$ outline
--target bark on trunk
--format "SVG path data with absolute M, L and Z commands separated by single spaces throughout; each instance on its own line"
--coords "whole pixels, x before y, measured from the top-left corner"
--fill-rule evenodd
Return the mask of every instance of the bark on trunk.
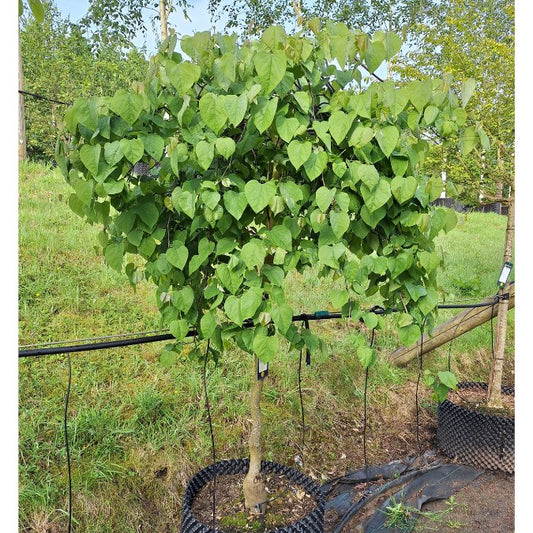
M 18 150 L 18 159 L 20 163 L 27 159 L 26 138 L 25 125 L 25 119 L 24 98 L 23 94 L 19 93 L 18 127 L 18 137 L 19 141 Z M 20 40 L 20 30 L 19 28 L 18 43 L 18 82 L 19 90 L 23 90 L 23 77 L 22 64 Z
M 509 300 L 504 300 L 499 303 L 495 353 L 488 384 L 487 402 L 489 407 L 494 408 L 502 408 L 501 389 L 504 360 L 504 356 L 507 325 L 507 315 L 509 307 Z M 503 262 L 510 262 L 512 258 L 513 247 L 515 226 L 514 215 L 514 198 L 509 203 L 508 217 Z
M 161 25 L 161 41 L 164 41 L 168 36 L 168 16 L 171 6 L 171 2 L 169 2 L 168 9 L 167 8 L 165 0 L 159 0 L 159 10 Z
M 263 514 L 265 509 L 265 503 L 267 499 L 266 489 L 261 477 L 261 414 L 260 403 L 263 381 L 255 379 L 252 387 L 250 404 L 251 408 L 252 424 L 249 440 L 250 466 L 243 484 L 243 490 L 245 498 L 245 507 L 253 514 Z M 257 356 L 254 359 L 254 376 L 257 366 Z

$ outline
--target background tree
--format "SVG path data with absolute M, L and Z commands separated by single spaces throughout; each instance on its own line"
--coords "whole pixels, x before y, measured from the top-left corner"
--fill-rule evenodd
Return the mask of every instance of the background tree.
M 263 2 L 255 0 L 209 0 L 209 10 L 214 20 L 225 20 L 225 29 L 235 31 L 242 37 L 259 34 L 267 27 L 274 24 L 283 25 L 288 31 L 302 28 L 302 24 L 316 17 L 342 23 L 353 29 L 358 29 L 372 34 L 378 31 L 392 31 L 400 35 L 407 46 L 412 45 L 418 37 L 415 27 L 436 4 L 435 0 L 367 0 L 360 2 L 348 2 L 344 0 L 314 0 L 309 2 L 278 0 Z
M 19 92 L 18 136 L 19 142 L 18 156 L 19 162 L 26 160 L 27 156 L 25 114 L 24 98 L 23 94 Z M 42 22 L 44 19 L 44 10 L 40 0 L 31 0 L 29 3 L 30 10 L 33 16 L 38 22 Z M 23 88 L 24 82 L 21 56 L 20 33 L 20 24 L 18 30 L 18 82 L 19 90 Z M 23 15 L 25 6 L 23 0 L 19 0 L 19 19 Z
M 187 19 L 187 9 L 191 4 L 186 0 L 131 0 L 90 0 L 87 15 L 81 19 L 80 24 L 90 36 L 91 41 L 96 50 L 108 46 L 109 42 L 118 43 L 126 50 L 134 48 L 133 40 L 139 33 L 146 36 L 147 30 L 144 16 L 145 12 L 151 13 L 151 19 L 156 36 L 160 43 L 168 36 L 168 17 L 177 7 L 181 8 Z M 156 32 L 156 22 L 160 26 Z
M 453 90 L 461 90 L 460 81 L 470 77 L 476 82 L 468 89 L 473 91 L 470 115 L 474 123 L 471 133 L 472 139 L 478 136 L 481 144 L 478 150 L 467 145 L 464 156 L 441 145 L 432 150 L 433 167 L 445 171 L 449 179 L 462 187 L 460 196 L 466 203 L 473 204 L 492 202 L 511 196 L 514 182 L 514 112 L 515 106 L 514 83 L 514 56 L 515 50 L 514 27 L 514 3 L 508 0 L 490 0 L 481 3 L 473 0 L 444 1 L 415 28 L 420 37 L 417 47 L 406 54 L 403 65 L 396 71 L 406 80 L 445 73 L 450 73 L 459 80 Z M 480 133 L 480 128 L 474 125 L 481 126 L 486 134 Z
M 25 76 L 23 90 L 58 101 L 53 102 L 27 97 L 25 104 L 25 126 L 28 152 L 31 157 L 49 159 L 53 156 L 58 135 L 62 131 L 65 106 L 59 102 L 71 102 L 79 96 L 113 94 L 117 89 L 127 87 L 133 79 L 138 79 L 144 75 L 147 63 L 142 54 L 134 48 L 124 53 L 116 45 L 110 42 L 95 55 L 91 43 L 82 32 L 81 28 L 62 16 L 52 2 L 44 3 L 46 15 L 41 23 L 29 16 L 22 16 L 21 21 L 20 37 L 21 51 L 21 66 Z
M 434 75 L 438 72 L 449 73 L 453 76 L 467 76 L 476 81 L 449 86 L 451 90 L 473 91 L 469 112 L 475 124 L 470 127 L 461 153 L 443 144 L 435 146 L 430 157 L 430 165 L 436 171 L 445 171 L 446 177 L 461 187 L 460 196 L 469 205 L 492 202 L 508 204 L 507 228 L 502 263 L 512 261 L 514 236 L 514 173 L 515 155 L 514 151 L 515 95 L 514 55 L 515 51 L 514 24 L 514 3 L 508 0 L 489 0 L 481 3 L 471 0 L 445 1 L 416 28 L 421 37 L 418 48 L 408 52 L 405 67 L 398 70 L 405 79 Z M 508 302 L 504 301 L 499 303 L 497 332 L 493 366 L 489 377 L 488 402 L 490 407 L 502 407 L 501 388 L 507 321 Z M 477 140 L 481 141 L 479 149 L 474 146 Z

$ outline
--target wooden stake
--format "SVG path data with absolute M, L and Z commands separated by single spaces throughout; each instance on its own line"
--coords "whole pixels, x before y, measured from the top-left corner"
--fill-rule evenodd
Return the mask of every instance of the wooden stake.
M 497 332 L 494 358 L 488 383 L 487 402 L 489 408 L 503 408 L 501 396 L 501 389 L 505 350 L 507 323 L 507 315 L 509 307 L 509 300 L 502 300 L 499 305 L 498 310 Z M 512 256 L 515 228 L 514 213 L 514 198 L 509 203 L 508 217 L 503 262 L 511 262 Z
M 468 309 L 460 313 L 436 328 L 432 331 L 431 336 L 425 334 L 423 338 L 423 345 L 422 354 L 427 353 L 461 335 L 486 322 L 496 315 L 501 304 L 495 304 L 494 306 L 478 307 Z M 402 347 L 391 353 L 389 357 L 391 362 L 396 365 L 401 366 L 405 365 L 420 354 L 420 341 L 409 347 Z M 507 302 L 508 308 L 514 307 L 515 286 L 512 284 L 502 293 L 510 295 Z M 489 303 L 495 299 L 491 297 L 482 301 L 481 303 Z

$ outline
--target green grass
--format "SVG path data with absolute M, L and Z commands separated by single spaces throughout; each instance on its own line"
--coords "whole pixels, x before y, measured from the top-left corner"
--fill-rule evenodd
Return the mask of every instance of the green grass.
M 68 416 L 68 426 L 72 464 L 74 517 L 79 531 L 120 532 L 179 530 L 182 492 L 190 476 L 211 461 L 210 438 L 204 402 L 201 364 L 186 357 L 190 346 L 186 346 L 181 362 L 167 371 L 157 362 L 162 343 L 72 354 L 72 385 Z M 69 189 L 58 172 L 34 163 L 20 166 L 19 187 L 19 345 L 154 330 L 160 327 L 153 287 L 144 281 L 134 293 L 124 277 L 105 266 L 97 244 L 99 228 L 89 226 L 68 209 Z M 303 367 L 302 382 L 307 431 L 305 451 L 301 451 L 301 420 L 298 384 L 298 353 L 283 351 L 272 364 L 263 397 L 265 458 L 292 465 L 296 454 L 304 455 L 306 472 L 317 477 L 331 477 L 363 464 L 361 443 L 364 375 L 355 359 L 355 344 L 359 336 L 368 334 L 358 322 L 330 320 L 310 324 L 327 342 L 328 355 L 314 354 L 311 367 Z M 21 531 L 64 531 L 68 506 L 66 458 L 63 429 L 63 412 L 68 373 L 66 355 L 19 360 L 19 518 Z M 495 292 L 501 261 L 506 218 L 492 214 L 472 214 L 462 217 L 458 228 L 439 239 L 447 267 L 440 279 L 446 300 L 478 300 Z M 416 362 L 403 369 L 388 365 L 387 356 L 398 344 L 393 326 L 384 318 L 384 329 L 375 335 L 380 359 L 370 374 L 368 455 L 372 461 L 392 460 L 412 450 L 399 439 L 409 422 L 400 407 L 413 404 L 412 396 L 406 397 L 417 377 Z M 226 352 L 218 366 L 208 365 L 207 381 L 218 459 L 247 456 L 249 378 L 253 371 L 251 359 L 237 349 Z M 455 340 L 451 350 L 454 368 L 462 379 L 486 379 L 490 365 L 490 323 Z M 336 282 L 318 280 L 312 272 L 294 276 L 286 283 L 295 312 L 310 312 L 327 308 L 329 292 Z M 514 314 L 510 312 L 509 323 L 507 382 L 513 382 Z M 441 369 L 446 362 L 449 345 L 425 357 L 425 366 Z

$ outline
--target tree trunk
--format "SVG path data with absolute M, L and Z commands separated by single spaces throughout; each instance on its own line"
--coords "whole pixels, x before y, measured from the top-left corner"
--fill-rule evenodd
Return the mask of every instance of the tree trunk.
M 303 23 L 303 19 L 301 7 L 301 0 L 292 0 L 292 6 L 296 17 L 297 23 L 298 28 L 301 28 Z
M 250 465 L 249 470 L 244 480 L 243 487 L 246 508 L 253 514 L 263 514 L 265 509 L 265 503 L 267 499 L 267 495 L 264 484 L 261 478 L 261 414 L 260 403 L 262 390 L 263 380 L 255 379 L 252 388 L 250 405 L 251 409 L 252 423 L 249 440 Z M 254 376 L 257 366 L 257 356 L 254 359 Z
M 26 138 L 25 123 L 25 119 L 24 98 L 23 94 L 19 93 L 18 127 L 18 137 L 19 141 L 18 150 L 18 159 L 20 163 L 27 159 Z M 23 79 L 22 64 L 20 38 L 20 30 L 19 28 L 18 43 L 18 82 L 19 90 L 23 90 Z
M 167 10 L 166 0 L 159 0 L 159 10 L 161 25 L 161 41 L 164 41 L 168 36 L 168 17 L 170 10 L 171 5 L 171 1 L 169 1 L 168 9 Z
M 509 300 L 503 300 L 499 303 L 495 353 L 489 380 L 487 397 L 488 401 L 488 407 L 495 408 L 502 408 L 501 390 L 507 325 L 507 316 L 509 305 Z M 512 258 L 515 225 L 514 216 L 514 198 L 509 202 L 509 206 L 504 253 L 503 262 L 510 262 Z

